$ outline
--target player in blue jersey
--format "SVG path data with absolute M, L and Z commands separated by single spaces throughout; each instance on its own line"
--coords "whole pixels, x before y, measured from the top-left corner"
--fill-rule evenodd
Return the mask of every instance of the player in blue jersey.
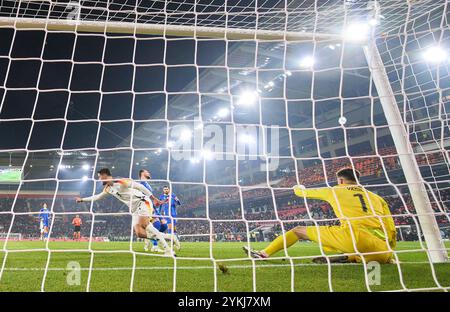
M 49 226 L 50 217 L 49 215 L 49 211 L 47 208 L 47 204 L 45 203 L 43 203 L 39 213 L 40 229 L 40 239 L 43 240 L 48 238 Z
M 167 229 L 167 224 L 165 220 L 157 217 L 161 215 L 161 202 L 154 202 L 154 209 L 153 213 L 154 217 L 152 221 L 154 227 L 161 232 L 165 232 Z M 139 179 L 141 184 L 145 187 L 151 192 L 153 192 L 152 188 L 147 181 L 151 179 L 151 176 L 149 171 L 145 169 L 141 169 L 139 172 Z M 152 252 L 156 252 L 163 253 L 164 251 L 163 249 L 159 248 L 157 240 L 153 239 L 152 242 L 153 244 L 151 250 Z M 147 251 L 149 250 L 150 240 L 148 239 L 144 239 L 144 250 Z
M 172 233 L 176 234 L 176 219 L 177 215 L 176 206 L 182 205 L 180 201 L 174 193 L 170 194 L 170 190 L 169 186 L 164 186 L 163 191 L 163 195 L 160 196 L 159 200 L 163 202 L 162 207 L 162 211 L 166 221 L 168 225 L 168 233 L 172 234 Z

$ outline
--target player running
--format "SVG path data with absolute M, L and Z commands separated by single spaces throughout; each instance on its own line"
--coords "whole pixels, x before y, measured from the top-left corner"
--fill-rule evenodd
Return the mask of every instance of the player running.
M 43 240 L 48 238 L 49 228 L 49 224 L 50 218 L 49 211 L 47 208 L 47 204 L 43 202 L 42 207 L 40 210 L 39 218 L 40 224 L 40 240 Z
M 76 239 L 80 240 L 81 238 L 81 229 L 82 221 L 78 214 L 72 221 L 72 225 L 74 226 L 73 239 L 76 240 Z
M 158 217 L 160 216 L 160 212 L 162 201 L 157 201 L 159 202 L 155 202 L 153 214 L 154 217 L 152 221 L 154 227 L 161 232 L 165 232 L 167 228 L 167 224 L 165 220 Z M 139 179 L 141 184 L 145 187 L 151 192 L 154 193 L 152 188 L 147 181 L 151 179 L 151 176 L 149 171 L 145 169 L 141 169 L 139 172 Z M 161 253 L 165 251 L 159 248 L 157 239 L 151 240 L 152 244 L 151 252 L 156 252 Z M 144 250 L 148 252 L 150 244 L 150 239 L 144 239 Z
M 396 231 L 394 222 L 387 203 L 383 198 L 365 189 L 357 184 L 360 175 L 357 171 L 350 168 L 345 168 L 337 171 L 337 179 L 338 185 L 331 188 L 306 189 L 302 186 L 293 187 L 296 196 L 327 201 L 340 221 L 341 226 L 298 226 L 283 235 L 278 237 L 262 251 L 249 250 L 246 246 L 242 249 L 253 258 L 267 258 L 284 248 L 284 241 L 286 241 L 286 249 L 300 240 L 309 240 L 320 243 L 325 252 L 356 253 L 372 253 L 363 255 L 366 262 L 375 261 L 382 263 L 388 263 L 392 261 L 392 250 L 396 244 Z M 330 258 L 330 262 L 362 262 L 361 256 L 357 255 L 349 256 L 335 256 Z M 320 257 L 312 260 L 317 263 L 326 263 L 326 258 Z
M 157 200 L 150 191 L 139 183 L 137 183 L 130 179 L 124 179 L 114 180 L 110 171 L 108 168 L 104 168 L 97 172 L 99 177 L 105 187 L 101 193 L 85 198 L 76 198 L 77 203 L 97 201 L 111 195 L 129 207 L 132 214 L 132 222 L 136 235 L 140 238 L 156 239 L 162 244 L 165 251 L 165 255 L 174 255 L 166 241 L 166 239 L 173 240 L 176 249 L 179 249 L 179 242 L 176 236 L 159 232 L 150 221 L 150 218 L 153 213 L 153 206 L 149 199 Z
M 172 233 L 176 234 L 176 219 L 177 215 L 176 206 L 181 204 L 180 200 L 178 199 L 176 195 L 172 193 L 170 196 L 170 191 L 170 190 L 169 186 L 164 186 L 163 191 L 163 195 L 160 196 L 159 200 L 165 202 L 162 206 L 163 213 L 168 226 L 168 233 L 172 234 Z

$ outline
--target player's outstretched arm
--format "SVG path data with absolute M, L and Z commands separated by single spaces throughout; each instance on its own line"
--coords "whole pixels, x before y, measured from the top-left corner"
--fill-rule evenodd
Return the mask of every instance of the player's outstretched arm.
M 80 197 L 76 197 L 76 201 L 77 203 L 86 202 L 92 202 L 100 200 L 104 198 L 109 194 L 104 191 L 100 193 L 89 197 L 81 198 Z
M 305 186 L 301 185 L 297 185 L 293 188 L 296 196 L 301 197 L 303 197 L 313 199 L 317 199 L 326 200 L 330 198 L 330 196 L 333 196 L 332 191 L 330 188 L 315 188 L 307 189 Z
M 141 184 L 131 180 L 129 181 L 128 182 L 128 187 L 134 189 L 141 191 L 143 194 L 151 198 L 153 197 L 153 193 L 151 191 Z

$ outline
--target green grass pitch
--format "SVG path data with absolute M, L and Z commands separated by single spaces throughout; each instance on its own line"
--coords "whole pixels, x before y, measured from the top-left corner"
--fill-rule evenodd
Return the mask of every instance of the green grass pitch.
M 275 260 L 255 261 L 255 268 L 253 272 L 252 263 L 240 249 L 246 243 L 222 242 L 213 243 L 210 250 L 210 243 L 183 243 L 177 259 L 160 257 L 144 252 L 142 242 L 133 243 L 134 257 L 130 250 L 130 242 L 96 242 L 91 247 L 95 252 L 93 258 L 89 291 L 130 291 L 134 262 L 135 266 L 133 291 L 174 291 L 214 291 L 216 277 L 216 290 L 221 291 L 253 291 L 255 286 L 257 291 L 328 291 L 367 291 L 363 264 L 335 264 L 331 266 L 312 264 L 309 258 L 292 260 L 294 271 L 289 260 Z M 0 242 L 0 265 L 5 265 L 0 282 L 0 291 L 40 291 L 47 262 L 48 268 L 44 284 L 44 291 L 87 291 L 91 254 L 88 250 L 88 242 L 49 242 L 48 248 L 55 250 L 48 259 L 48 252 L 38 250 L 46 247 L 44 242 L 10 242 L 6 244 Z M 401 275 L 396 264 L 381 265 L 380 285 L 369 286 L 371 291 L 411 290 L 444 287 L 450 287 L 450 264 L 437 264 L 430 266 L 426 253 L 420 250 L 420 244 L 416 242 L 399 242 L 396 250 L 409 251 L 399 253 Z M 302 241 L 289 249 L 289 256 L 306 257 L 320 254 L 318 245 Z M 77 261 L 81 267 L 81 285 L 67 285 L 67 266 L 70 261 Z M 216 264 L 223 263 L 229 268 L 229 274 L 221 274 L 210 258 L 211 254 L 217 260 Z M 267 243 L 252 243 L 252 248 L 262 248 Z M 275 256 L 284 257 L 284 251 Z M 9 251 L 5 262 L 5 250 Z M 28 250 L 14 253 L 13 250 Z M 76 252 L 66 252 L 76 248 Z M 253 282 L 253 273 L 256 278 Z M 292 284 L 292 272 L 294 277 Z

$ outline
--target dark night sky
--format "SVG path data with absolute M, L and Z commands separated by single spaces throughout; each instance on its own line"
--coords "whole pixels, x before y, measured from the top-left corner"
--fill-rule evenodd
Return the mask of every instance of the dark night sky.
M 219 87 L 225 86 L 229 74 L 231 84 L 236 82 L 240 85 L 229 92 L 235 97 L 245 84 L 255 87 L 255 82 L 241 81 L 245 73 L 239 69 L 247 66 L 254 67 L 254 55 L 256 48 L 254 42 L 228 43 L 228 51 L 235 51 L 235 57 L 225 60 L 225 41 L 198 41 L 196 54 L 194 40 L 182 40 L 168 41 L 165 49 L 163 39 L 148 37 L 139 39 L 107 37 L 99 35 L 42 32 L 38 31 L 14 31 L 10 29 L 0 29 L 0 79 L 9 91 L 0 88 L 3 101 L 0 119 L 32 118 L 36 121 L 28 148 L 32 150 L 59 147 L 66 118 L 69 122 L 66 135 L 70 140 L 64 140 L 64 148 L 92 147 L 96 136 L 97 114 L 102 121 L 121 120 L 99 128 L 108 128 L 124 139 L 131 133 L 131 120 L 147 120 L 164 118 L 165 105 L 168 100 L 168 120 L 193 119 L 194 115 L 176 113 L 176 97 L 198 115 L 199 102 L 204 102 L 206 97 L 200 98 L 205 92 L 218 92 Z M 9 133 L 0 145 L 1 149 L 24 148 L 31 123 L 27 121 L 12 121 L 2 128 L 2 133 Z M 295 72 L 287 81 L 286 98 L 294 100 L 306 100 L 310 95 L 311 73 Z M 338 84 L 331 88 L 326 82 L 336 77 L 339 81 L 340 72 L 331 61 L 320 65 L 330 69 L 323 78 L 317 72 L 314 83 L 319 86 L 323 83 L 325 88 L 316 87 L 313 96 L 317 99 L 339 95 Z M 235 111 L 235 122 L 248 123 L 259 123 L 259 117 L 255 121 L 253 112 Z M 99 148 L 110 148 L 118 145 L 117 137 L 100 133 Z M 273 64 L 273 70 L 260 72 L 260 84 L 282 72 L 282 64 Z M 209 79 L 201 79 L 212 66 L 219 72 L 219 80 L 216 85 Z M 349 98 L 368 91 L 367 83 L 365 89 L 343 88 Z M 282 80 L 271 92 L 266 94 L 267 98 L 282 96 Z M 196 94 L 196 69 L 195 65 L 199 66 L 199 87 L 200 94 Z M 286 66 L 287 70 L 296 70 L 296 64 L 288 58 Z M 8 53 L 12 43 L 10 69 L 7 77 Z M 268 50 L 268 45 L 259 48 L 260 59 Z M 306 45 L 297 47 L 293 45 L 288 51 L 309 49 Z M 86 122 L 74 124 L 69 121 L 87 120 Z M 226 60 L 231 70 L 227 73 L 225 67 Z M 71 132 L 85 133 L 81 138 Z M 276 62 L 281 52 L 272 59 Z M 223 98 L 229 102 L 226 91 Z M 132 53 L 136 42 L 135 58 Z M 354 79 L 345 85 L 358 82 Z M 47 119 L 60 119 L 51 121 L 41 121 Z M 238 53 L 248 53 L 244 57 Z M 43 135 L 47 140 L 39 140 Z M 279 102 L 279 108 L 285 103 Z

